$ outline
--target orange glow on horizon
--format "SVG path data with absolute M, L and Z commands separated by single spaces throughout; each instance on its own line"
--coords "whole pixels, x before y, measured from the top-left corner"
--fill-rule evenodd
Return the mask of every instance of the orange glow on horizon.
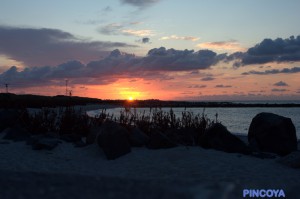
M 263 65 L 253 65 L 236 69 L 231 68 L 223 62 L 208 71 L 196 73 L 186 72 L 169 72 L 166 74 L 173 78 L 165 79 L 159 77 L 153 78 L 129 78 L 121 77 L 107 84 L 82 85 L 78 85 L 70 83 L 70 87 L 74 96 L 88 97 L 97 98 L 105 100 L 125 100 L 132 105 L 135 101 L 151 99 L 168 100 L 188 100 L 199 101 L 209 99 L 209 100 L 236 99 L 295 99 L 299 99 L 300 93 L 298 73 L 292 74 L 284 74 L 279 73 L 275 75 L 241 75 L 241 74 L 252 70 L 261 72 L 274 69 L 281 70 L 281 68 L 292 68 L 285 64 L 273 64 L 272 67 L 267 64 Z M 64 84 L 61 86 L 48 86 L 43 89 L 37 86 L 26 89 L 26 93 L 46 95 L 65 95 L 65 89 Z M 9 92 L 16 93 L 24 93 L 24 89 L 18 89 L 11 87 Z M 281 81 L 285 82 L 289 85 L 285 87 L 276 87 L 275 83 Z M 202 80 L 206 76 L 215 77 L 211 81 Z

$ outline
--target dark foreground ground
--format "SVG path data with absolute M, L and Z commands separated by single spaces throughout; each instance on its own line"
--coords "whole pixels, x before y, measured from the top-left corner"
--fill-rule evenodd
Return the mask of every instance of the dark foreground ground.
M 105 198 L 111 198 L 136 199 L 141 198 L 146 199 L 150 198 L 183 199 L 203 199 L 230 199 L 243 198 L 242 193 L 244 188 L 257 188 L 262 189 L 277 188 L 284 189 L 287 198 L 299 198 L 300 185 L 292 187 L 278 187 L 269 182 L 268 185 L 260 184 L 243 185 L 242 183 L 235 183 L 227 182 L 217 183 L 193 182 L 154 180 L 148 181 L 109 177 L 98 177 L 62 174 L 45 174 L 28 172 L 24 173 L 5 171 L 0 171 L 0 199 L 7 199 L 21 198 L 28 199 L 65 199 L 69 198 L 76 199 L 82 198 L 86 199 Z

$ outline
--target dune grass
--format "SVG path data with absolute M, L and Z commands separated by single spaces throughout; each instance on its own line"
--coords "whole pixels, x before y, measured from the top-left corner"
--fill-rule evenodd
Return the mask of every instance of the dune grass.
M 135 127 L 139 129 L 147 135 L 150 136 L 153 131 L 159 131 L 167 136 L 176 137 L 178 132 L 193 131 L 194 132 L 194 140 L 198 140 L 207 128 L 217 121 L 215 121 L 208 118 L 204 111 L 202 114 L 195 114 L 192 112 L 186 110 L 182 112 L 181 116 L 177 116 L 171 108 L 169 111 L 164 111 L 160 108 L 151 108 L 149 112 L 138 113 L 136 109 L 125 109 L 121 111 L 119 117 L 109 114 L 104 108 L 99 114 L 94 117 L 89 117 L 86 113 L 81 110 L 77 110 L 73 106 L 69 107 L 63 107 L 54 109 L 52 108 L 44 108 L 40 111 L 30 115 L 28 113 L 24 114 L 22 121 L 23 121 L 26 127 L 33 135 L 51 133 L 55 133 L 59 135 L 68 134 L 79 135 L 77 136 L 85 137 L 90 133 L 92 128 L 101 126 L 105 120 L 112 121 L 118 123 L 130 131 L 131 129 Z M 198 145 L 200 141 L 197 141 L 193 144 Z

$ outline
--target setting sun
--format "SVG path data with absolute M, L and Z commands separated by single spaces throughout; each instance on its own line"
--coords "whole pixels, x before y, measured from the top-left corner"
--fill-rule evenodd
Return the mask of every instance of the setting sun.
M 128 96 L 128 99 L 129 101 L 133 101 L 134 99 L 134 98 L 130 96 L 129 98 Z

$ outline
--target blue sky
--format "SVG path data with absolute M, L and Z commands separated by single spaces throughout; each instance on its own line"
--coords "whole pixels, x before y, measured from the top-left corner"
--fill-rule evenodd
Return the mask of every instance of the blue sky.
M 178 0 L 162 0 L 152 4 L 140 7 L 125 3 L 118 0 L 92 0 L 82 1 L 60 0 L 47 1 L 43 0 L 29 0 L 25 1 L 13 0 L 1 0 L 1 12 L 0 23 L 4 25 L 13 26 L 21 26 L 37 28 L 51 28 L 63 30 L 78 36 L 94 40 L 116 41 L 133 43 L 141 37 L 135 36 L 113 35 L 102 35 L 98 30 L 105 25 L 116 24 L 124 26 L 124 29 L 143 30 L 151 30 L 153 34 L 149 35 L 151 45 L 141 47 L 145 49 L 144 54 L 150 48 L 162 46 L 171 47 L 179 49 L 197 49 L 196 44 L 203 42 L 227 41 L 236 40 L 242 47 L 249 47 L 266 38 L 270 38 L 274 39 L 278 37 L 286 38 L 292 35 L 297 35 L 300 31 L 300 14 L 299 10 L 300 5 L 300 1 L 294 0 L 285 1 L 279 0 L 253 0 L 249 1 L 231 0 L 226 1 L 216 0 L 190 0 L 186 1 Z M 172 35 L 177 35 L 178 37 L 191 36 L 201 38 L 193 42 L 188 41 L 174 40 L 163 41 L 158 39 Z M 136 25 L 129 25 L 134 22 L 140 22 Z
M 299 99 L 300 88 L 298 78 L 300 55 L 300 45 L 297 37 L 300 33 L 300 1 L 296 0 L 283 1 L 279 0 L 168 0 L 88 0 L 84 1 L 58 0 L 47 1 L 43 0 L 1 0 L 0 17 L 0 82 L 15 81 L 15 91 L 18 92 L 25 87 L 31 92 L 40 92 L 41 89 L 32 87 L 40 80 L 36 77 L 46 73 L 47 81 L 39 82 L 40 86 L 51 87 L 49 94 L 61 94 L 57 87 L 63 78 L 74 78 L 73 83 L 77 93 L 97 97 L 98 90 L 107 90 L 105 96 L 112 96 L 112 98 L 125 97 L 132 95 L 137 98 L 153 98 L 149 93 L 157 92 L 154 97 L 165 99 L 185 99 L 198 100 L 216 97 L 223 99 L 236 98 L 255 99 L 276 97 L 282 99 Z M 113 93 L 109 91 L 108 86 L 120 89 Z M 153 86 L 136 86 L 136 83 Z M 168 98 L 164 94 L 165 90 L 169 91 Z M 110 55 L 115 48 L 122 52 L 115 51 Z M 22 84 L 16 83 L 17 78 Z M 175 88 L 180 88 L 177 92 Z

